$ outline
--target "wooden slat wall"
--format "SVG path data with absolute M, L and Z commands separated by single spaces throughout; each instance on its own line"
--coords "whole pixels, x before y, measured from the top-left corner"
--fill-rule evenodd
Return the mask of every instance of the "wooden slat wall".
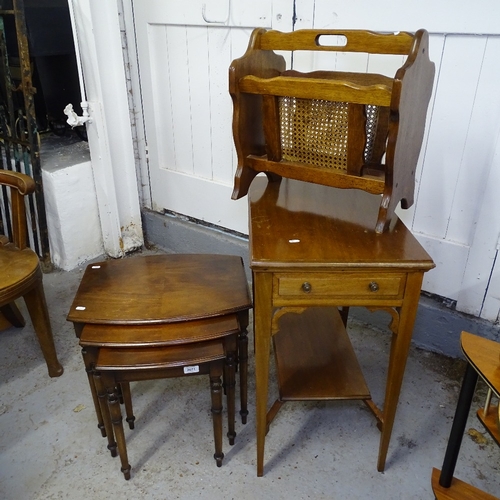
M 458 301 L 457 309 L 495 321 L 500 307 L 500 278 L 495 269 L 500 220 L 499 200 L 500 186 L 500 149 L 498 145 L 500 134 L 500 35 L 500 25 L 491 21 L 500 10 L 497 0 L 480 0 L 471 13 L 448 0 L 433 11 L 434 3 L 427 0 L 415 7 L 413 17 L 408 15 L 408 2 L 384 1 L 385 9 L 375 2 L 332 2 L 328 0 L 295 0 L 296 28 L 360 28 L 387 31 L 397 29 L 411 31 L 423 26 L 431 31 L 430 56 L 436 65 L 436 79 L 428 114 L 426 134 L 417 173 L 416 204 L 410 209 L 399 214 L 436 261 L 437 267 L 425 276 L 424 290 Z M 252 29 L 241 26 L 255 25 L 256 19 L 246 21 L 242 10 L 235 27 L 175 25 L 171 18 L 168 25 L 159 23 L 150 26 L 150 59 L 160 63 L 151 65 L 156 74 L 152 76 L 155 106 L 170 111 L 155 114 L 157 120 L 155 144 L 161 168 L 229 186 L 232 182 L 236 162 L 231 133 L 232 106 L 227 91 L 227 70 L 230 61 L 244 53 Z M 360 54 L 355 56 L 321 54 L 315 58 L 296 54 L 293 65 L 302 71 L 327 64 L 341 70 L 373 71 L 392 75 L 403 59 L 399 57 L 385 58 Z M 266 14 L 265 24 L 287 31 L 287 23 L 278 23 L 279 15 L 292 1 L 274 0 L 272 16 Z M 166 185 L 174 202 L 177 188 Z M 484 16 L 485 5 L 490 13 Z M 474 35 L 471 30 L 486 34 Z
M 437 265 L 436 269 L 426 274 L 423 286 L 425 290 L 457 301 L 458 310 L 495 321 L 498 317 L 500 302 L 500 266 L 497 262 L 497 249 L 500 230 L 500 173 L 500 85 L 500 23 L 500 3 L 495 0 L 479 0 L 473 7 L 450 0 L 436 3 L 426 0 L 418 3 L 394 0 L 345 2 L 322 0 L 296 0 L 297 23 L 294 28 L 370 29 L 378 31 L 414 30 L 423 27 L 431 33 L 430 56 L 436 65 L 436 80 L 428 114 L 426 134 L 417 172 L 416 204 L 409 210 L 398 213 L 433 257 Z M 366 70 L 391 74 L 385 61 L 375 61 L 367 55 Z M 351 65 L 358 65 L 357 71 L 365 62 L 357 55 L 344 61 L 338 57 L 338 69 L 351 69 Z M 303 56 L 296 61 L 305 66 L 309 64 Z
M 411 218 L 402 213 L 403 219 L 411 221 L 411 227 L 436 260 L 437 268 L 427 275 L 424 287 L 429 291 L 458 300 L 457 309 L 495 320 L 499 310 L 482 311 L 490 276 L 496 256 L 497 239 L 500 226 L 498 203 L 484 207 L 489 191 L 499 191 L 500 185 L 492 183 L 491 171 L 500 167 L 494 155 L 500 132 L 500 94 L 497 83 L 500 76 L 498 61 L 500 38 L 493 36 L 434 35 L 431 42 L 431 53 L 438 53 L 434 48 L 440 47 L 442 57 L 434 59 L 437 64 L 434 101 L 430 110 L 428 134 L 423 151 L 415 206 Z M 495 292 L 491 287 L 489 293 Z
M 158 135 L 154 146 L 159 149 L 158 157 L 162 163 L 160 167 L 206 179 L 210 179 L 232 185 L 235 166 L 232 138 L 232 106 L 227 87 L 229 62 L 245 51 L 251 30 L 221 27 L 161 25 L 154 25 L 150 31 L 152 68 L 162 68 L 152 76 L 154 100 L 159 109 L 165 109 L 166 113 L 155 113 L 158 122 L 156 128 Z

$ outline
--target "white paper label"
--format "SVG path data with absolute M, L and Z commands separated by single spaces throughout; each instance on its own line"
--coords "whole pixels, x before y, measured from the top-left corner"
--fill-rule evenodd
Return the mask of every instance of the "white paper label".
M 199 365 L 194 365 L 196 366 L 190 366 L 184 367 L 184 372 L 185 374 L 194 373 L 198 373 L 199 371 Z

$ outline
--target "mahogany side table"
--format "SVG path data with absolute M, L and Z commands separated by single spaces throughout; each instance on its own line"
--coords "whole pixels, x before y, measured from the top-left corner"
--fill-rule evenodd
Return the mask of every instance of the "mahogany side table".
M 334 306 L 342 309 L 345 324 L 349 306 L 363 306 L 373 309 L 384 309 L 391 314 L 392 341 L 383 411 L 371 404 L 381 432 L 377 469 L 383 471 L 394 421 L 417 309 L 424 272 L 434 268 L 433 261 L 411 233 L 399 219 L 394 220 L 387 232 L 378 235 L 374 229 L 381 197 L 358 190 L 344 190 L 288 179 L 269 183 L 266 178 L 258 177 L 252 183 L 249 196 L 250 240 L 250 256 L 254 288 L 254 319 L 256 383 L 257 476 L 263 476 L 265 437 L 270 417 L 267 409 L 270 345 L 271 339 L 278 330 L 277 320 L 288 312 L 301 312 L 317 306 Z

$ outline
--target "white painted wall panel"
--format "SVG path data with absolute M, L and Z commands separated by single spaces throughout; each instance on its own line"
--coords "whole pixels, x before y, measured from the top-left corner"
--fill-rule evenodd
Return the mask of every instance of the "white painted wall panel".
M 154 22 L 160 25 L 205 26 L 210 24 L 227 25 L 241 27 L 264 26 L 271 27 L 272 15 L 272 3 L 267 0 L 252 0 L 252 2 L 243 2 L 230 0 L 138 0 L 145 4 L 148 11 L 155 14 Z M 141 6 L 137 3 L 136 10 Z
M 191 132 L 193 174 L 201 178 L 212 179 L 212 148 L 214 143 L 211 133 L 211 94 L 215 90 L 211 88 L 211 77 L 209 52 L 210 52 L 208 32 L 207 27 L 192 27 L 187 34 L 187 49 L 188 57 L 186 61 L 189 78 L 189 85 L 187 89 L 189 93 L 188 103 L 184 103 L 184 120 L 189 121 Z
M 495 151 L 491 161 L 489 174 L 481 200 L 480 209 L 475 226 L 475 232 L 469 254 L 458 299 L 457 308 L 462 311 L 493 321 L 497 320 L 499 309 L 500 287 L 500 262 L 498 258 L 498 246 L 500 231 L 500 212 L 499 208 L 500 176 L 500 132 L 494 140 Z
M 476 38 L 454 36 L 446 38 L 443 61 L 437 74 L 437 88 L 430 126 L 429 138 L 426 148 L 425 162 L 421 178 L 413 226 L 415 231 L 434 237 L 444 238 L 447 232 L 450 214 L 454 199 L 465 142 L 469 126 L 486 39 L 480 37 Z M 459 243 L 468 244 L 467 240 Z
M 481 305 L 481 309 L 478 315 L 485 319 L 492 321 L 498 322 L 500 318 L 500 268 L 499 249 L 500 227 L 500 215 L 497 210 L 492 217 L 488 213 L 488 218 L 490 222 L 488 243 L 491 243 L 495 237 L 497 242 L 496 247 L 487 246 L 487 253 L 492 263 L 492 271 L 489 277 L 489 285 L 484 295 L 484 299 Z M 497 186 L 500 184 L 500 136 L 497 145 L 497 154 L 493 163 L 494 169 L 492 173 Z M 460 298 L 464 301 L 460 302 L 460 309 L 475 315 L 475 310 L 471 307 L 474 303 L 470 298 L 470 293 L 464 294 Z M 489 190 L 488 199 L 492 194 L 498 201 L 498 189 L 493 193 Z M 463 285 L 462 290 L 469 293 L 469 288 Z M 479 243 L 483 243 L 485 235 L 483 237 Z M 481 283 L 481 278 L 477 279 Z M 480 292 L 480 285 L 478 291 Z
M 292 2 L 280 0 L 273 2 L 257 0 L 251 4 L 216 0 L 186 2 L 142 0 L 134 2 L 134 7 L 146 132 L 149 150 L 149 161 L 153 208 L 160 211 L 166 209 L 242 232 L 247 232 L 246 201 L 234 202 L 231 198 L 236 160 L 232 135 L 232 104 L 228 89 L 228 69 L 231 61 L 245 52 L 252 29 L 244 26 L 270 26 L 273 21 L 284 30 L 291 30 Z M 229 18 L 222 22 L 228 7 L 230 11 Z
M 208 102 L 210 111 L 210 134 L 212 143 L 211 156 L 208 160 L 211 168 L 211 178 L 217 181 L 230 184 L 233 177 L 233 166 L 234 162 L 232 134 L 232 105 L 228 90 L 228 83 L 226 62 L 231 59 L 234 40 L 232 28 L 208 28 L 209 47 L 210 83 Z
M 192 151 L 192 133 L 190 115 L 190 85 L 188 59 L 188 28 L 184 26 L 166 26 L 158 29 L 165 29 L 167 34 L 167 43 L 169 86 L 162 91 L 169 91 L 171 102 L 170 110 L 173 128 L 175 159 L 175 165 L 162 165 L 162 168 L 167 168 L 185 173 L 192 174 L 194 170 Z M 165 64 L 166 54 L 162 55 L 161 60 L 152 61 L 152 67 L 162 68 Z M 155 109 L 155 113 L 169 112 L 161 109 Z M 163 130 L 157 131 L 163 135 Z
M 392 0 L 322 0 L 316 2 L 315 17 L 315 25 L 319 28 L 358 28 L 362 26 L 375 31 L 415 31 L 420 28 L 424 28 L 434 33 L 493 34 L 500 34 L 500 3 L 496 0 L 478 0 L 473 3 L 453 0 L 422 0 L 418 1 Z
M 500 92 L 499 88 L 500 76 L 500 37 L 484 37 L 486 43 L 477 80 L 477 85 L 458 175 L 458 181 L 450 216 L 447 238 L 452 241 L 462 241 L 472 245 L 475 234 L 475 224 L 478 219 L 495 150 L 496 140 L 500 131 Z
M 455 300 L 457 299 L 462 288 L 463 272 L 466 266 L 469 253 L 469 247 L 439 238 L 435 238 L 419 233 L 414 233 L 417 239 L 427 251 L 436 264 L 436 268 L 424 274 L 423 290 L 445 297 Z
M 147 85 L 151 90 L 152 99 L 144 102 L 146 111 L 154 122 L 154 126 L 149 128 L 147 132 L 150 159 L 157 164 L 159 168 L 175 167 L 174 127 L 173 116 L 171 111 L 170 72 L 166 29 L 160 26 L 151 26 L 148 30 L 148 57 L 141 58 L 141 76 L 143 88 Z M 150 66 L 150 71 L 145 71 L 149 64 L 149 60 L 162 63 Z

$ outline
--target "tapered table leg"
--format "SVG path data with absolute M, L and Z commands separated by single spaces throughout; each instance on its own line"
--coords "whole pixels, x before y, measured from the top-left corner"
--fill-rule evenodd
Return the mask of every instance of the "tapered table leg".
M 385 398 L 383 412 L 383 422 L 381 428 L 381 434 L 377 467 L 378 472 L 383 472 L 385 468 L 387 454 L 395 417 L 406 365 L 407 358 L 411 342 L 412 335 L 418 304 L 423 276 L 423 273 L 408 274 L 407 279 L 404 302 L 401 308 L 399 318 L 399 326 L 397 333 L 393 333 L 387 376 Z
M 264 470 L 264 458 L 265 440 L 267 425 L 267 406 L 269 375 L 269 368 L 272 310 L 272 302 L 271 298 L 272 290 L 272 273 L 266 273 L 254 272 L 255 301 L 254 308 L 255 362 L 256 392 L 256 417 L 257 461 L 257 476 L 263 476 Z

